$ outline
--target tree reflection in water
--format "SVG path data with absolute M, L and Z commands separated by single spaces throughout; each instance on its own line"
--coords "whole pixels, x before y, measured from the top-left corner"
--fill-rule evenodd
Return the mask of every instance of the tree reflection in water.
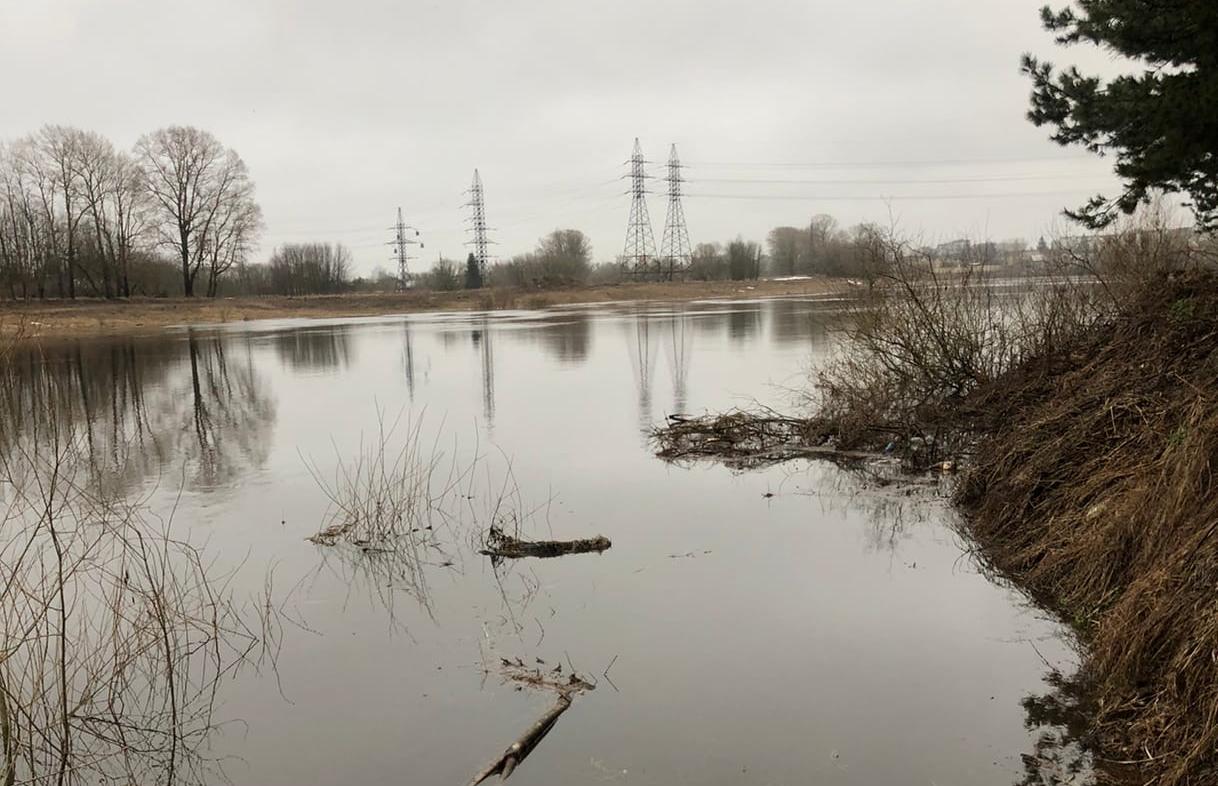
M 1067 677 L 1054 668 L 1043 677 L 1048 690 L 1042 694 L 1025 696 L 1020 702 L 1024 712 L 1024 725 L 1032 739 L 1031 750 L 1021 755 L 1023 773 L 1016 786 L 1062 786 L 1098 783 L 1141 784 L 1132 767 L 1102 760 L 1095 755 L 1093 713 L 1082 675 Z M 898 466 L 881 463 L 855 463 L 826 471 L 829 477 L 814 493 L 826 510 L 861 512 L 867 523 L 865 542 L 868 551 L 895 555 L 917 527 L 945 514 L 946 502 L 953 488 L 952 476 L 910 476 L 900 471 Z M 982 563 L 978 568 L 997 584 L 1005 583 L 1001 576 L 993 576 Z
M 91 484 L 99 491 L 120 495 L 157 476 L 171 462 L 183 461 L 188 488 L 205 490 L 224 486 L 267 459 L 275 416 L 274 402 L 256 371 L 249 338 L 227 339 L 190 331 L 183 341 L 130 338 L 65 342 L 34 347 L 22 345 L 0 367 L 0 453 L 10 458 L 18 445 L 45 442 L 54 435 L 70 432 L 80 437 Z

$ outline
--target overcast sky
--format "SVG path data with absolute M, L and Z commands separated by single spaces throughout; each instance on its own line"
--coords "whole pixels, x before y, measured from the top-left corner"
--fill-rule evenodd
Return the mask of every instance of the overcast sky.
M 1018 70 L 1019 55 L 1028 50 L 1109 74 L 1118 66 L 1088 49 L 1058 50 L 1038 25 L 1039 0 L 654 0 L 473 2 L 469 0 L 0 0 L 0 138 L 11 139 L 51 122 L 101 131 L 126 149 L 145 131 L 176 123 L 202 126 L 243 156 L 255 179 L 266 222 L 261 255 L 283 241 L 336 240 L 351 246 L 361 273 L 390 263 L 388 229 L 399 205 L 423 234 L 425 266 L 439 254 L 464 258 L 464 194 L 476 166 L 481 171 L 498 256 L 524 252 L 552 228 L 578 228 L 590 235 L 598 261 L 620 254 L 629 207 L 623 164 L 637 135 L 658 174 L 673 142 L 689 168 L 685 210 L 693 242 L 764 238 L 769 228 L 828 212 L 845 225 L 895 216 L 902 228 L 930 239 L 1027 237 L 1033 240 L 1057 223 L 1060 210 L 1114 184 L 1106 162 L 1057 146 L 1024 118 L 1030 85 Z M 648 202 L 657 243 L 665 221 L 666 198 L 658 192 Z

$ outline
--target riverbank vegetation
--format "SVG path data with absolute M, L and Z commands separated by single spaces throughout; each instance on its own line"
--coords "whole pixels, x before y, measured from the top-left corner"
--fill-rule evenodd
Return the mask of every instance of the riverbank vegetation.
M 5 578 L 0 593 L 0 779 L 5 783 L 159 782 L 208 783 L 224 778 L 222 763 L 209 748 L 221 724 L 215 714 L 220 687 L 238 670 L 275 662 L 281 634 L 269 577 L 265 596 L 245 600 L 230 588 L 231 574 L 217 575 L 213 556 L 183 540 L 171 521 L 154 518 L 141 505 L 112 496 L 95 477 L 83 435 L 54 427 L 14 446 L 0 458 L 0 482 L 5 490 L 5 512 L 0 521 L 0 560 Z
M 1071 623 L 1080 633 L 1088 651 L 1083 673 L 1095 709 L 1094 734 L 1101 756 L 1142 764 L 1163 783 L 1206 783 L 1218 761 L 1218 675 L 1213 668 L 1218 646 L 1218 595 L 1213 578 L 1218 567 L 1218 492 L 1212 475 L 1218 447 L 1218 279 L 1213 273 L 1176 272 L 1147 283 L 1116 316 L 1049 352 L 1029 358 L 972 395 L 971 403 L 985 428 L 955 497 L 986 562 Z

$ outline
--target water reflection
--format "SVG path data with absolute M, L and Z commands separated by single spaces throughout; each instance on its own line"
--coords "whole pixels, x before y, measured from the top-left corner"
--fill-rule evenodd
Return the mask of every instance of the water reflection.
M 727 313 L 727 320 L 728 334 L 734 343 L 741 344 L 750 341 L 759 331 L 761 324 L 761 309 L 760 304 L 747 304 L 747 307 L 733 307 Z
M 575 365 L 583 363 L 587 359 L 591 345 L 592 323 L 591 316 L 585 312 L 571 312 L 556 318 L 543 320 L 538 327 L 537 333 L 542 346 L 554 357 L 562 363 Z
M 776 346 L 808 346 L 815 352 L 823 352 L 827 350 L 832 339 L 832 332 L 847 316 L 845 312 L 827 308 L 811 310 L 806 302 L 792 299 L 776 299 L 765 303 L 770 341 Z
M 1133 785 L 1145 783 L 1148 777 L 1135 764 L 1104 760 L 1095 754 L 1096 731 L 1092 722 L 1096 709 L 1085 682 L 1081 677 L 1068 677 L 1053 668 L 1043 678 L 1049 690 L 1043 693 L 1026 696 L 1021 702 L 1025 715 L 1025 728 L 1036 738 L 1031 752 L 1021 755 L 1024 773 L 1016 786 L 1059 786 L 1096 783 Z
M 214 717 L 218 695 L 238 668 L 259 666 L 264 657 L 274 659 L 278 628 L 269 594 L 257 604 L 248 605 L 231 591 L 232 574 L 216 577 L 211 560 L 168 521 L 148 516 L 139 504 L 99 490 L 86 480 L 97 473 L 98 456 L 85 431 L 52 416 L 53 424 L 45 439 L 26 440 L 0 459 L 0 478 L 12 487 L 0 525 L 0 773 L 4 783 L 130 783 L 205 784 L 224 778 L 220 760 L 209 749 L 219 725 Z
M 410 321 L 406 319 L 403 323 L 403 366 L 409 397 L 413 403 L 415 391 L 415 376 L 414 345 Z
M 179 453 L 193 469 L 193 487 L 198 488 L 215 488 L 226 484 L 247 468 L 260 466 L 265 462 L 271 446 L 270 430 L 275 414 L 273 401 L 256 371 L 248 342 L 234 347 L 239 350 L 234 362 L 230 363 L 226 353 L 226 342 L 217 336 L 202 338 L 192 330 L 187 339 L 190 364 L 191 408 L 190 421 L 193 438 L 183 444 Z M 177 437 L 186 432 L 182 429 L 176 432 Z
M 655 339 L 653 335 L 651 318 L 642 307 L 637 307 L 628 328 L 630 336 L 629 345 L 631 366 L 637 391 L 637 421 L 639 430 L 644 433 L 649 431 L 653 422 L 652 411 L 651 389 L 654 372 L 655 350 Z
M 470 334 L 472 344 L 479 352 L 482 388 L 483 416 L 487 425 L 488 431 L 493 432 L 495 415 L 495 379 L 493 339 L 488 316 L 483 314 Z
M 689 371 L 694 344 L 693 318 L 685 308 L 650 310 L 645 307 L 637 307 L 625 322 L 628 349 L 636 392 L 637 410 L 636 419 L 640 433 L 649 435 L 655 423 L 656 414 L 653 409 L 653 387 L 656 382 L 656 369 L 658 357 L 663 354 L 673 395 L 671 408 L 662 414 L 683 413 L 687 411 L 688 399 Z
M 81 433 L 93 485 L 116 495 L 124 494 L 168 465 L 183 463 L 187 488 L 206 489 L 220 486 L 265 462 L 271 444 L 270 432 L 275 420 L 274 400 L 255 365 L 249 337 L 225 339 L 192 331 L 180 340 L 125 338 L 67 342 L 19 348 L 0 371 L 0 450 L 8 457 L 22 443 L 36 444 L 70 431 Z
M 666 343 L 667 357 L 672 378 L 673 396 L 672 414 L 685 413 L 687 404 L 688 371 L 693 345 L 693 333 L 687 329 L 689 319 L 683 309 L 675 312 L 669 317 L 667 327 L 669 339 Z
M 297 589 L 283 684 L 294 704 L 287 709 L 266 679 L 250 679 L 225 695 L 225 714 L 249 720 L 249 734 L 224 735 L 215 750 L 250 762 L 247 782 L 268 784 L 397 778 L 420 783 L 465 782 L 527 710 L 528 697 L 506 690 L 478 692 L 476 664 L 505 655 L 611 673 L 621 692 L 605 689 L 579 709 L 589 728 L 625 730 L 619 736 L 575 733 L 528 762 L 528 778 L 539 786 L 612 779 L 667 783 L 787 783 L 849 779 L 861 783 L 939 782 L 1009 784 L 1023 776 L 1022 753 L 1034 750 L 1018 700 L 1037 688 L 1042 666 L 1027 646 L 1048 628 L 967 567 L 939 510 L 926 514 L 894 488 L 817 504 L 792 489 L 834 491 L 835 467 L 780 467 L 739 474 L 709 464 L 687 472 L 659 465 L 637 435 L 671 411 L 718 411 L 755 398 L 782 407 L 773 384 L 827 350 L 838 315 L 811 301 L 616 305 L 534 312 L 436 314 L 295 329 L 257 325 L 168 333 L 155 338 L 69 341 L 19 353 L 4 369 L 0 406 L 0 450 L 5 455 L 74 423 L 96 479 L 127 489 L 164 472 L 159 501 L 175 504 L 180 463 L 189 487 L 225 493 L 182 495 L 179 514 L 233 561 L 277 565 L 285 585 Z M 328 551 L 304 542 L 322 523 L 327 500 L 300 457 L 322 455 L 318 473 L 328 479 L 375 423 L 378 402 L 388 414 L 428 412 L 427 445 L 503 458 L 533 497 L 552 495 L 531 512 L 530 534 L 547 540 L 604 534 L 615 544 L 604 556 L 492 565 L 476 554 L 476 537 L 502 512 L 499 481 L 458 489 L 467 511 L 426 558 L 411 562 L 365 543 Z
M 350 326 L 339 325 L 318 329 L 301 329 L 282 332 L 274 335 L 274 345 L 281 360 L 285 365 L 298 370 L 325 372 L 341 370 L 347 368 L 351 362 Z

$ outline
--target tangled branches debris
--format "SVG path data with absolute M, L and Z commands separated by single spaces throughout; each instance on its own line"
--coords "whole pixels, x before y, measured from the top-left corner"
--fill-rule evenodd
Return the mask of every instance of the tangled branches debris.
M 687 459 L 714 458 L 734 468 L 745 469 L 757 468 L 801 457 L 818 457 L 835 460 L 854 461 L 876 458 L 877 452 L 844 449 L 837 444 L 833 430 L 827 422 L 812 418 L 787 417 L 768 412 L 752 412 L 737 410 L 726 414 L 697 417 L 670 415 L 666 426 L 653 431 L 652 436 L 659 457 L 672 461 Z

